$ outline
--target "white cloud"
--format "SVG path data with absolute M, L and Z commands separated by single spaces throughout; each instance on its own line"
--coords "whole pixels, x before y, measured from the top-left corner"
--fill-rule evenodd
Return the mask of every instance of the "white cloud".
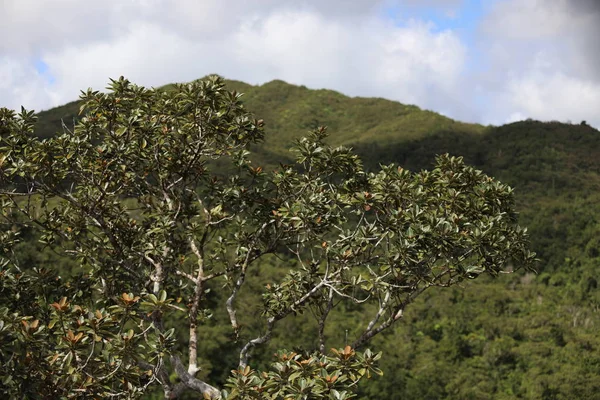
M 257 85 L 277 78 L 315 88 L 330 88 L 351 95 L 385 97 L 433 110 L 443 110 L 452 118 L 480 122 L 503 121 L 522 116 L 543 119 L 585 119 L 600 127 L 600 119 L 593 111 L 599 108 L 600 61 L 599 30 L 600 2 L 593 0 L 566 1 L 498 0 L 482 21 L 476 36 L 476 45 L 469 47 L 457 31 L 434 26 L 431 22 L 407 18 L 402 26 L 396 26 L 388 13 L 400 0 L 201 0 L 178 0 L 175 8 L 172 0 L 121 0 L 89 1 L 84 8 L 78 0 L 4 0 L 0 6 L 0 104 L 16 109 L 22 104 L 39 109 L 59 105 L 75 99 L 81 90 L 90 87 L 102 90 L 110 77 L 125 76 L 139 84 L 156 86 L 175 81 L 189 81 L 213 72 Z M 427 7 L 461 16 L 461 0 L 405 0 L 406 10 Z M 55 82 L 51 83 L 34 68 L 36 60 L 43 60 Z M 477 66 L 467 63 L 479 58 Z
M 399 27 L 372 17 L 350 26 L 341 21 L 329 21 L 324 17 L 308 12 L 287 12 L 273 15 L 266 19 L 251 21 L 243 25 L 236 35 L 234 40 L 238 64 L 247 66 L 248 74 L 252 74 L 258 82 L 270 80 L 274 76 L 296 84 L 304 84 L 310 87 L 335 89 L 350 95 L 375 96 L 397 99 L 406 103 L 433 104 L 440 99 L 452 97 L 464 65 L 466 50 L 456 35 L 449 31 L 434 33 L 432 25 L 413 20 L 407 27 Z M 455 104 L 446 104 L 452 111 L 457 112 Z
M 115 0 L 97 1 L 89 1 L 82 5 L 82 1 L 74 0 L 3 0 L 0 4 L 0 53 L 11 55 L 26 56 L 35 56 L 44 51 L 52 51 L 61 48 L 66 45 L 84 45 L 94 41 L 112 40 L 119 32 L 118 28 L 123 24 L 132 13 L 120 13 L 122 7 L 118 6 L 119 2 Z
M 396 28 L 391 31 L 381 32 L 378 41 L 381 45 L 384 56 L 378 69 L 378 80 L 381 86 L 391 83 L 401 88 L 407 88 L 406 96 L 416 96 L 416 100 L 422 100 L 428 90 L 435 89 L 444 92 L 452 92 L 464 65 L 467 50 L 458 37 L 452 31 L 445 31 L 437 33 L 432 32 L 434 25 L 413 20 L 408 23 L 407 28 Z
M 50 105 L 58 105 L 74 99 L 86 87 L 103 88 L 109 77 L 127 76 L 132 81 L 145 85 L 159 85 L 174 81 L 192 80 L 210 73 L 218 73 L 227 77 L 257 83 L 278 79 L 314 87 L 330 88 L 354 95 L 387 97 L 427 106 L 430 98 L 441 99 L 450 97 L 464 63 L 465 48 L 451 31 L 433 32 L 433 25 L 413 20 L 407 27 L 396 27 L 377 13 L 378 2 L 361 1 L 346 3 L 339 0 L 327 2 L 313 0 L 301 2 L 262 0 L 263 9 L 251 9 L 245 1 L 233 1 L 238 8 L 225 7 L 223 2 L 201 2 L 182 0 L 177 8 L 167 7 L 166 0 L 137 0 L 120 8 L 121 21 L 110 29 L 118 34 L 100 34 L 95 38 L 77 40 L 45 49 L 37 44 L 38 36 L 32 34 L 29 38 L 32 48 L 38 47 L 50 75 L 54 77 L 54 84 L 36 81 L 40 91 L 52 91 L 53 95 L 46 98 Z M 14 107 L 28 97 L 13 98 L 0 91 L 0 100 Z M 115 17 L 118 8 L 113 2 L 104 15 Z M 60 10 L 67 14 L 69 0 L 63 0 Z M 73 33 L 59 31 L 55 36 L 62 39 Z M 336 8 L 344 8 L 345 12 L 332 15 Z M 13 59 L 19 59 L 15 51 Z
M 429 8 L 433 8 L 440 9 L 446 12 L 452 12 L 462 4 L 465 0 L 405 0 L 400 3 L 401 5 L 410 7 Z
M 48 108 L 48 104 L 56 104 L 57 94 L 52 91 L 44 77 L 32 66 L 25 62 L 15 59 L 0 56 L 0 107 L 5 106 L 19 110 L 21 105 L 25 105 L 29 109 L 35 108 L 37 109 Z
M 506 120 L 505 123 L 510 123 L 524 120 L 529 117 L 527 117 L 523 114 L 519 112 L 515 112 L 511 114 L 510 115 Z
M 543 2 L 535 0 L 511 0 L 505 1 L 497 2 L 492 12 L 482 25 L 483 31 L 487 33 L 505 40 L 510 40 L 512 39 L 521 40 L 552 39 L 561 34 L 565 28 L 569 26 L 569 17 L 565 13 L 563 1 L 548 0 Z
M 111 42 L 95 43 L 85 46 L 69 46 L 57 52 L 47 54 L 43 59 L 49 67 L 49 72 L 55 79 L 54 88 L 64 96 L 63 101 L 67 101 L 77 95 L 81 89 L 89 87 L 100 89 L 105 87 L 109 77 L 116 78 L 122 75 L 136 83 L 148 86 L 164 84 L 174 79 L 184 81 L 198 78 L 195 72 L 198 62 L 203 59 L 200 45 L 170 32 L 166 32 L 160 27 L 143 23 L 133 23 L 126 34 Z
M 294 83 L 319 84 L 341 72 L 343 59 L 347 55 L 348 45 L 352 37 L 341 23 L 330 23 L 317 14 L 309 12 L 282 12 L 262 19 L 256 18 L 243 24 L 233 37 L 231 42 L 238 65 L 243 66 L 261 82 L 277 77 Z
M 547 120 L 572 121 L 585 120 L 594 121 L 594 125 L 598 123 L 597 111 L 600 105 L 600 84 L 575 78 L 561 73 L 549 74 L 538 74 L 534 73 L 509 82 L 508 91 L 512 105 L 530 118 Z
M 596 110 L 600 109 L 600 59 L 598 41 L 590 39 L 599 37 L 600 2 L 584 1 L 550 0 L 546 1 L 526 0 L 505 0 L 497 3 L 480 25 L 479 48 L 483 55 L 488 68 L 480 82 L 488 92 L 493 94 L 493 109 L 481 110 L 484 119 L 513 119 L 515 115 L 544 120 L 587 120 L 595 126 L 600 126 L 600 117 Z

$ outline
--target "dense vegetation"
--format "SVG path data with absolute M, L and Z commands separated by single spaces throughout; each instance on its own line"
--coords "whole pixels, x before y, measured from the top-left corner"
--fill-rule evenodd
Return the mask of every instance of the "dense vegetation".
M 362 157 L 367 169 L 375 169 L 379 163 L 395 162 L 413 171 L 430 168 L 434 155 L 444 153 L 464 156 L 467 162 L 517 188 L 518 207 L 522 224 L 530 228 L 532 245 L 540 260 L 537 266 L 538 274 L 522 273 L 468 282 L 461 288 L 425 293 L 406 311 L 404 322 L 374 340 L 372 347 L 386 354 L 379 364 L 386 374 L 365 387 L 362 398 L 416 399 L 509 399 L 516 398 L 547 399 L 600 398 L 600 340 L 598 336 L 600 296 L 597 279 L 600 271 L 600 216 L 599 205 L 600 169 L 598 131 L 584 124 L 574 125 L 555 122 L 524 121 L 498 127 L 486 127 L 456 122 L 435 113 L 381 99 L 351 99 L 331 91 L 315 91 L 274 81 L 260 87 L 237 82 L 228 82 L 231 88 L 244 92 L 247 108 L 266 120 L 266 141 L 256 161 L 266 166 L 285 158 L 294 138 L 319 125 L 329 125 L 331 133 L 330 143 L 352 145 Z M 218 382 L 226 380 L 232 352 L 226 332 L 218 322 L 228 316 L 216 314 L 201 343 L 204 352 L 220 355 L 203 365 L 203 374 Z M 275 348 L 296 346 L 298 350 L 310 346 L 316 330 L 306 314 L 296 316 L 300 329 L 285 325 L 274 336 L 262 359 L 265 366 Z M 47 137 L 62 131 L 61 120 L 69 127 L 76 116 L 79 104 L 71 104 L 41 113 L 37 134 Z M 55 264 L 64 262 L 33 238 L 21 246 L 21 256 L 27 265 Z M 332 316 L 337 325 L 328 335 L 343 341 L 361 321 L 349 307 Z M 282 260 L 274 259 L 264 264 L 248 284 L 258 290 L 270 276 L 281 274 Z M 245 307 L 250 316 L 259 300 L 249 290 Z M 60 270 L 68 275 L 69 267 L 66 263 Z M 249 318 L 244 324 L 251 330 L 253 321 Z

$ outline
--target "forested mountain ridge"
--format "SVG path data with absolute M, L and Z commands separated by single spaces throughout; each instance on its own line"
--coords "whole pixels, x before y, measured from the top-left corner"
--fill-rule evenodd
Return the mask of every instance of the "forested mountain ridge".
M 590 126 L 553 122 L 523 121 L 496 127 L 457 122 L 433 112 L 382 99 L 349 98 L 333 91 L 309 89 L 275 81 L 259 86 L 229 80 L 229 87 L 244 93 L 246 107 L 265 121 L 267 135 L 256 162 L 274 164 L 289 158 L 288 149 L 294 138 L 319 125 L 328 125 L 331 143 L 354 146 L 368 168 L 376 168 L 379 163 L 393 162 L 412 170 L 431 167 L 436 154 L 447 153 L 464 156 L 467 162 L 514 187 L 523 225 L 530 227 L 533 250 L 539 254 L 538 275 L 512 275 L 469 283 L 464 289 L 440 290 L 428 293 L 408 310 L 405 323 L 374 342 L 373 348 L 385 351 L 382 367 L 387 375 L 365 389 L 364 398 L 417 399 L 480 399 L 543 398 L 547 399 L 600 398 L 600 339 L 596 333 L 599 325 L 600 294 L 597 281 L 600 270 L 600 151 L 599 132 Z M 73 125 L 80 105 L 74 103 L 39 113 L 38 135 L 47 137 Z M 293 339 L 283 328 L 269 348 L 300 346 L 314 334 L 310 330 L 295 332 Z M 225 349 L 213 331 L 205 336 L 214 340 L 207 344 L 218 354 Z M 228 372 L 218 365 L 205 365 L 205 372 L 218 378 Z M 340 332 L 352 328 L 352 322 L 340 315 Z M 277 270 L 267 265 L 263 273 Z
M 463 156 L 467 162 L 500 179 L 516 188 L 523 217 L 533 231 L 534 247 L 541 257 L 540 270 L 559 268 L 566 256 L 568 242 L 576 240 L 579 247 L 586 248 L 585 238 L 565 234 L 581 228 L 584 220 L 577 222 L 570 217 L 576 207 L 582 212 L 589 207 L 600 188 L 600 132 L 584 123 L 575 125 L 557 122 L 521 121 L 497 127 L 459 122 L 430 111 L 380 98 L 352 98 L 331 90 L 313 90 L 275 80 L 257 87 L 238 81 L 228 80 L 228 88 L 244 94 L 243 99 L 247 108 L 266 123 L 266 140 L 256 149 L 258 162 L 273 166 L 290 160 L 289 148 L 294 140 L 317 126 L 328 126 L 330 143 L 348 145 L 354 148 L 369 169 L 377 168 L 379 163 L 395 163 L 411 170 L 417 170 L 432 167 L 435 155 L 445 153 Z M 36 133 L 42 137 L 48 137 L 71 127 L 78 116 L 79 102 L 75 101 L 40 113 Z M 538 227 L 534 221 L 543 213 L 551 212 L 552 224 Z M 548 255 L 551 249 L 562 249 L 558 254 Z M 586 226 L 597 220 L 585 217 Z M 166 85 L 158 90 L 168 90 L 173 85 Z
M 228 88 L 244 94 L 242 98 L 248 109 L 258 117 L 266 121 L 267 139 L 264 144 L 265 149 L 286 156 L 292 140 L 304 134 L 308 130 L 324 124 L 330 128 L 330 140 L 335 144 L 377 143 L 384 145 L 420 138 L 427 135 L 442 131 L 481 133 L 485 128 L 481 125 L 458 122 L 431 111 L 423 110 L 413 105 L 407 105 L 380 98 L 371 98 L 349 97 L 331 90 L 312 90 L 305 87 L 292 85 L 277 79 L 259 86 L 252 86 L 239 81 L 227 80 Z M 69 126 L 78 113 L 79 102 L 75 101 L 65 105 L 41 112 L 38 130 L 38 134 L 43 137 L 52 136 L 57 130 L 62 131 L 61 126 L 62 122 Z M 169 90 L 173 85 L 166 85 L 157 90 Z

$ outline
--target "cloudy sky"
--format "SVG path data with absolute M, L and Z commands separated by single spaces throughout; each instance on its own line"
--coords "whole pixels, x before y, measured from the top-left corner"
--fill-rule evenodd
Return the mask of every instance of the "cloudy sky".
M 82 88 L 105 88 L 109 77 L 125 76 L 136 83 L 149 86 L 192 80 L 213 73 L 254 84 L 261 84 L 277 78 L 312 88 L 328 88 L 353 96 L 377 96 L 417 105 L 463 121 L 497 124 L 528 118 L 579 122 L 583 119 L 600 128 L 600 0 L 201 0 L 0 0 L 0 106 L 41 110 L 75 100 Z

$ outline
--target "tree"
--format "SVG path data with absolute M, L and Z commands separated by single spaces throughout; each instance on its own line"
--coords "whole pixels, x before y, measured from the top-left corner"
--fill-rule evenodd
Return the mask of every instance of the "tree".
M 245 398 L 344 399 L 353 397 L 354 386 L 377 370 L 378 355 L 362 348 L 377 334 L 395 324 L 413 299 L 429 287 L 448 287 L 484 273 L 496 275 L 508 269 L 532 268 L 534 255 L 528 251 L 526 230 L 518 226 L 511 188 L 464 164 L 461 158 L 440 155 L 433 170 L 413 173 L 390 164 L 375 173 L 365 172 L 358 157 L 349 148 L 326 145 L 326 130 L 320 127 L 295 143 L 296 165 L 282 165 L 271 173 L 251 162 L 248 147 L 264 139 L 263 121 L 253 119 L 243 106 L 238 93 L 227 91 L 221 78 L 213 77 L 163 92 L 132 85 L 127 79 L 111 80 L 108 94 L 90 90 L 82 94 L 81 118 L 74 128 L 44 141 L 34 137 L 34 112 L 0 109 L 0 169 L 3 224 L 0 279 L 0 379 L 2 391 L 16 397 L 99 397 L 136 398 L 157 385 L 163 388 L 165 398 L 175 398 L 192 389 L 209 398 Z M 222 391 L 198 377 L 198 332 L 214 310 L 208 309 L 215 299 L 224 299 L 233 339 L 239 346 L 239 363 Z M 248 365 L 253 349 L 267 342 L 281 319 L 312 309 L 318 325 L 313 352 L 280 351 L 269 371 L 258 372 Z M 259 332 L 241 332 L 238 313 L 239 297 L 249 272 L 272 254 L 294 260 L 294 266 L 282 280 L 267 284 L 262 295 L 263 329 Z M 48 248 L 72 258 L 78 267 L 66 281 L 48 266 L 19 265 L 19 254 L 14 250 L 20 236 L 34 232 Z M 325 327 L 334 308 L 347 303 L 361 304 L 363 313 L 372 311 L 360 333 L 348 343 L 333 344 L 344 349 L 328 351 Z M 188 343 L 178 342 L 185 333 Z

